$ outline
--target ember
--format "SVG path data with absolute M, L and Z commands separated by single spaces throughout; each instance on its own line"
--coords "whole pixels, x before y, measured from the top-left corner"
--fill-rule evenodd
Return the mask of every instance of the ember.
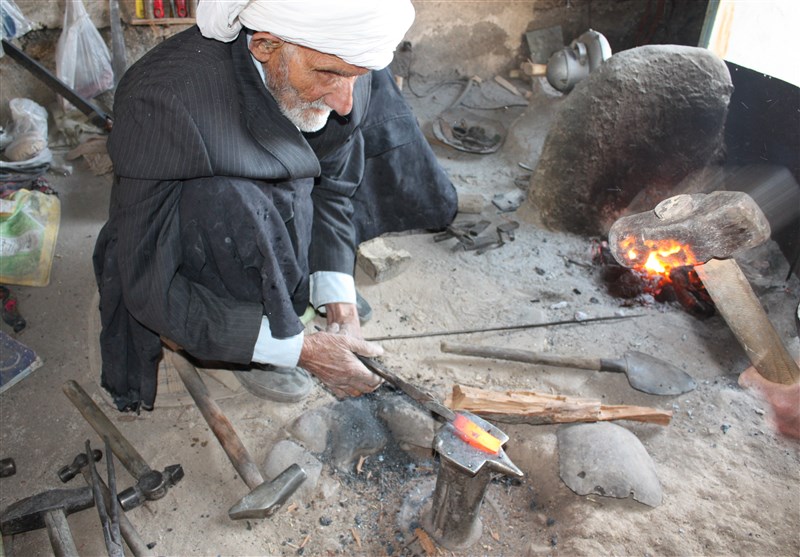
M 643 241 L 644 249 L 636 246 L 636 240 L 632 237 L 628 237 L 619 243 L 626 252 L 628 259 L 625 263 L 629 267 L 668 277 L 670 269 L 675 267 L 696 265 L 697 261 L 690 247 L 671 240 L 658 242 L 652 241 Z
M 693 268 L 697 261 L 690 248 L 675 241 L 657 242 L 640 242 L 638 246 L 634 238 L 629 237 L 619 243 L 626 256 L 625 266 L 619 265 L 611 254 L 607 244 L 601 243 L 594 258 L 594 262 L 603 266 L 603 278 L 612 294 L 621 298 L 632 299 L 645 294 L 651 295 L 656 301 L 664 303 L 678 302 L 689 313 L 701 318 L 709 317 L 715 313 L 713 302 Z

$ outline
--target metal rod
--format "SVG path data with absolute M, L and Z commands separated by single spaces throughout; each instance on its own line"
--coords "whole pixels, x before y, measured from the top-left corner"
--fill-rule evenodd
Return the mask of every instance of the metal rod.
M 120 505 L 117 497 L 110 497 L 108 501 L 110 525 L 109 524 L 111 542 L 115 548 L 119 555 L 124 555 L 122 547 L 122 538 L 120 528 Z M 114 458 L 108 437 L 104 435 L 104 446 L 107 457 L 107 476 L 109 489 L 111 493 L 116 493 L 116 478 L 114 464 L 113 462 Z M 100 489 L 102 495 L 102 483 Z
M 109 557 L 124 557 L 121 546 L 116 546 L 113 540 L 112 527 L 108 513 L 100 484 L 101 479 L 97 470 L 95 462 L 91 457 L 92 453 L 89 440 L 86 440 L 85 445 L 89 463 L 88 464 L 91 474 L 92 482 L 91 486 L 95 505 L 97 509 L 101 524 L 104 539 Z M 110 454 L 107 447 L 107 453 L 110 459 Z
M 66 99 L 88 117 L 92 123 L 103 130 L 110 131 L 113 124 L 112 118 L 95 105 L 79 95 L 71 88 L 38 62 L 30 57 L 21 50 L 7 40 L 1 39 L 4 52 L 43 82 L 52 90 Z
M 645 314 L 633 314 L 635 315 L 613 316 L 604 316 L 592 318 L 563 320 L 548 322 L 506 326 L 502 326 L 474 329 L 468 329 L 452 331 L 442 331 L 423 333 L 416 333 L 403 335 L 374 337 L 366 338 L 367 341 L 377 341 L 396 340 L 465 334 L 502 331 L 563 325 L 570 324 L 581 324 L 593 322 L 616 320 L 641 317 Z

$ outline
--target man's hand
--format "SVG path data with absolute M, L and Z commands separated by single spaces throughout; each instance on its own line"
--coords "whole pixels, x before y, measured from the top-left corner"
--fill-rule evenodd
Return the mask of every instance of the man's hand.
M 373 391 L 382 384 L 381 378 L 369 371 L 358 359 L 355 354 L 370 357 L 380 356 L 384 351 L 379 345 L 345 334 L 338 334 L 331 332 L 320 332 L 305 336 L 298 364 L 319 378 L 337 397 L 356 396 Z M 358 325 L 358 319 L 356 314 L 356 325 Z
M 770 406 L 773 414 L 772 419 L 777 430 L 785 436 L 800 440 L 800 383 L 785 385 L 771 382 L 761 376 L 752 365 L 739 376 L 738 382 L 740 386 L 756 391 Z
M 356 305 L 347 303 L 329 303 L 325 305 L 326 310 L 327 326 L 326 331 L 336 334 L 340 334 L 357 338 L 362 338 L 360 323 Z

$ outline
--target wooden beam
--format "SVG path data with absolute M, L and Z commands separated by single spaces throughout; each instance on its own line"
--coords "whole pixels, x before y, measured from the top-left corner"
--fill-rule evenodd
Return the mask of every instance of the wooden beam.
M 605 405 L 596 400 L 546 394 L 529 391 L 491 391 L 454 384 L 452 392 L 444 404 L 453 410 L 465 410 L 489 420 L 507 423 L 523 423 L 537 425 L 563 423 L 609 421 L 622 419 L 668 426 L 673 412 L 648 407 L 625 405 Z

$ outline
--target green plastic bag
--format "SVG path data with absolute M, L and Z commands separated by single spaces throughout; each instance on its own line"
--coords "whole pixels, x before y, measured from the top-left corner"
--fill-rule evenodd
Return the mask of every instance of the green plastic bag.
M 0 283 L 30 286 L 45 286 L 49 283 L 52 264 L 60 222 L 60 203 L 58 197 L 40 192 L 21 189 L 10 198 L 0 199 Z

